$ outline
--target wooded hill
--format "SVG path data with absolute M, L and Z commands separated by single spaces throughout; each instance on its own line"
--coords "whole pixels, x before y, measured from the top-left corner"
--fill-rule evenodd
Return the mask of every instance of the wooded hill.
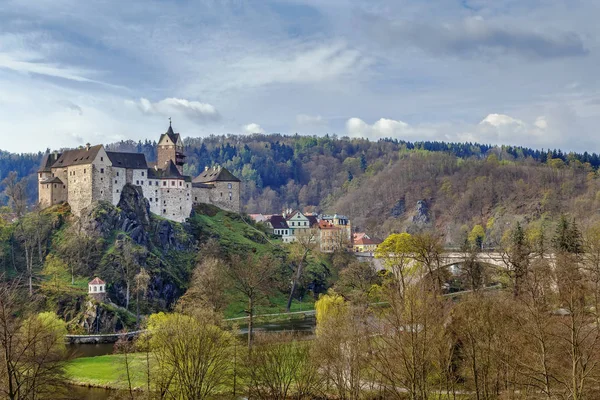
M 213 136 L 185 139 L 187 162 L 185 173 L 195 175 L 207 165 L 221 164 L 243 180 L 242 201 L 246 212 L 274 213 L 286 208 L 311 208 L 320 211 L 349 214 L 357 228 L 382 236 L 394 230 L 415 229 L 432 224 L 445 231 L 448 244 L 460 242 L 464 230 L 476 224 L 492 225 L 522 218 L 536 219 L 546 215 L 555 215 L 565 212 L 578 217 L 592 217 L 597 204 L 597 169 L 600 164 L 600 157 L 594 153 L 565 153 L 559 150 L 548 151 L 509 146 L 498 147 L 473 143 L 409 142 L 394 140 L 372 141 L 333 136 L 246 135 Z M 36 172 L 42 153 L 17 155 L 0 151 L 0 181 L 11 171 L 16 171 L 18 178 L 24 178 L 28 200 L 32 202 L 37 197 Z M 145 153 L 148 160 L 156 160 L 156 142 L 123 141 L 108 145 L 109 150 Z M 491 246 L 495 239 L 492 233 L 488 238 Z M 418 200 L 424 200 L 416 212 Z

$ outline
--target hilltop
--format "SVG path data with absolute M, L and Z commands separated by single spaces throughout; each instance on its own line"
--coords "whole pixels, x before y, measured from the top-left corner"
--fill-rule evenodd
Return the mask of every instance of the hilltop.
M 507 223 L 522 218 L 534 219 L 568 212 L 576 217 L 589 216 L 594 207 L 597 171 L 600 164 L 600 157 L 595 153 L 568 153 L 557 150 L 537 150 L 512 146 L 493 146 L 475 143 L 407 142 L 399 140 L 371 140 L 332 136 L 268 135 L 244 135 L 212 136 L 204 138 L 185 138 L 184 149 L 187 162 L 184 173 L 194 176 L 206 166 L 221 164 L 242 180 L 241 201 L 245 212 L 278 213 L 284 208 L 310 209 L 326 212 L 340 212 L 352 217 L 355 227 L 383 236 L 395 230 L 418 229 L 432 224 L 444 231 L 449 244 L 460 241 L 461 232 L 475 224 L 487 224 L 491 220 Z M 0 179 L 13 169 L 23 179 L 29 201 L 36 198 L 35 172 L 41 155 L 18 155 L 0 152 Z M 157 157 L 156 142 L 141 142 L 123 141 L 107 145 L 108 150 L 144 153 L 150 162 Z
M 281 261 L 282 277 L 289 273 L 285 263 L 286 253 L 276 238 L 272 237 L 246 217 L 208 205 L 199 205 L 186 223 L 173 222 L 150 213 L 148 205 L 139 188 L 127 185 L 117 206 L 101 202 L 86 210 L 79 219 L 75 218 L 66 204 L 57 205 L 39 212 L 29 213 L 16 222 L 0 224 L 0 266 L 7 278 L 20 278 L 25 289 L 30 276 L 34 295 L 45 299 L 41 304 L 43 310 L 53 311 L 67 321 L 70 331 L 81 333 L 93 331 L 111 332 L 134 327 L 138 306 L 141 315 L 170 310 L 189 287 L 193 270 L 207 257 L 217 254 L 224 260 L 236 254 L 269 254 Z M 107 282 L 107 301 L 90 300 L 87 295 L 87 282 L 96 275 Z M 148 280 L 140 297 L 136 291 L 137 275 L 143 267 L 148 275 Z M 237 306 L 238 299 L 231 297 L 227 316 L 243 316 L 243 306 Z M 271 300 L 262 305 L 268 310 L 276 310 L 283 297 L 275 293 Z

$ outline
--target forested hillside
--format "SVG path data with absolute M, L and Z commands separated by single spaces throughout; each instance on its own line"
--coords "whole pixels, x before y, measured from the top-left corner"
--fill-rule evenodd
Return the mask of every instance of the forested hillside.
M 434 224 L 445 231 L 449 242 L 459 241 L 460 233 L 473 224 L 489 224 L 492 218 L 498 222 L 521 216 L 533 218 L 565 212 L 588 216 L 596 205 L 597 177 L 596 171 L 600 163 L 600 157 L 594 153 L 565 153 L 559 150 L 548 151 L 509 146 L 500 147 L 469 143 L 420 142 L 414 143 L 395 140 L 372 141 L 331 136 L 317 137 L 311 136 L 255 135 L 217 136 L 185 139 L 187 159 L 186 174 L 195 175 L 207 165 L 221 164 L 243 180 L 242 203 L 246 212 L 275 213 L 286 207 L 315 209 L 319 211 L 344 213 L 352 217 L 356 226 L 383 236 L 393 230 L 415 229 L 412 219 L 416 211 L 417 201 L 424 200 L 420 207 L 417 225 Z M 42 153 L 17 155 L 0 151 L 0 181 L 11 171 L 16 171 L 18 180 L 23 178 L 29 203 L 38 196 L 35 173 Z M 124 141 L 107 145 L 110 150 L 145 153 L 149 160 L 156 160 L 156 142 Z

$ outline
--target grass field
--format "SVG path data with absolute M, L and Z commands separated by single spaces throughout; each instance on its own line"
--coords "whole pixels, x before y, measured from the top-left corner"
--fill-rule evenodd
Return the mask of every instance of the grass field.
M 66 369 L 66 375 L 70 382 L 77 385 L 107 388 L 126 389 L 128 388 L 125 364 L 125 356 L 120 354 L 80 358 L 68 362 Z M 141 388 L 145 387 L 146 378 L 145 371 L 145 353 L 135 353 L 129 355 L 130 367 L 132 382 L 133 387 Z

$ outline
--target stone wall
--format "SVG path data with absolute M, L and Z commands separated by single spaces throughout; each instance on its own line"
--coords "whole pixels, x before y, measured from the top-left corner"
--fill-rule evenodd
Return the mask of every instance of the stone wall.
M 213 182 L 214 188 L 210 190 L 210 199 L 209 203 L 213 204 L 225 210 L 240 213 L 240 182 Z
M 174 143 L 173 145 L 159 145 L 157 152 L 157 165 L 159 169 L 164 169 L 170 159 L 175 163 L 176 159 L 176 151 Z M 168 140 L 166 137 L 164 140 Z
M 67 190 L 68 202 L 71 207 L 72 213 L 77 216 L 81 216 L 81 211 L 92 203 L 93 199 L 92 184 L 92 168 L 91 164 L 85 165 L 69 166 L 67 169 Z
M 169 179 L 162 182 L 167 182 L 167 186 L 159 186 L 160 213 L 156 213 L 165 218 L 179 222 L 183 222 L 188 218 L 191 213 L 192 207 L 191 192 L 192 194 L 191 183 L 175 179 Z
M 210 204 L 211 200 L 212 192 L 215 189 L 209 188 L 198 188 L 192 187 L 192 199 L 193 203 L 201 203 Z

